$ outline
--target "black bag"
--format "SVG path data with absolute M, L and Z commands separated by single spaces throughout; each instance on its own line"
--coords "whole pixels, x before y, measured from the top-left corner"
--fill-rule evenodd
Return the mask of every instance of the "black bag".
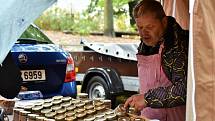
M 15 63 L 12 57 L 12 55 L 10 51 L 7 56 L 3 62 L 1 66 L 0 64 L 0 95 L 6 98 L 10 98 L 10 99 L 15 97 L 19 93 L 21 86 L 22 81 L 20 69 L 18 67 Z

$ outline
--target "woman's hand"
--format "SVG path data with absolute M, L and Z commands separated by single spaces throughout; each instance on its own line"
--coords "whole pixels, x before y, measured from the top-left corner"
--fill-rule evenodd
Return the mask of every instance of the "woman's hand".
M 140 111 L 144 108 L 146 107 L 146 102 L 144 98 L 144 94 L 138 94 L 134 95 L 128 98 L 125 103 L 124 106 L 126 109 L 128 106 L 133 107 L 137 110 Z

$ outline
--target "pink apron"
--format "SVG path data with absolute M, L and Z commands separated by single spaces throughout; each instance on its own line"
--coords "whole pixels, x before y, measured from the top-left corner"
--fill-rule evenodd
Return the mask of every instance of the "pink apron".
M 163 47 L 163 43 L 160 47 L 159 52 L 159 54 L 156 54 L 148 56 L 141 55 L 137 55 L 138 65 L 137 63 L 138 69 L 138 74 L 140 81 L 140 94 L 144 94 L 145 93 L 150 89 L 156 88 L 159 87 L 164 87 L 172 85 L 171 81 L 169 81 L 165 74 L 161 65 L 161 54 Z M 170 108 L 163 108 L 157 109 L 148 107 L 143 109 L 141 113 L 141 115 L 143 115 L 150 119 L 158 119 L 161 121 L 185 121 L 185 115 L 186 107 L 184 106 L 176 106 L 178 107 Z

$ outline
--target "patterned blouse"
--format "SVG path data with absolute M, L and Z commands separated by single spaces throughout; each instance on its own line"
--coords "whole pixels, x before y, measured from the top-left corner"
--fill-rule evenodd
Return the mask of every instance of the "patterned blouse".
M 158 108 L 166 108 L 173 107 L 186 104 L 186 93 L 187 77 L 188 55 L 189 32 L 190 31 L 184 30 L 183 30 L 175 20 L 173 17 L 168 17 L 168 24 L 167 29 L 162 39 L 163 39 L 164 43 L 164 48 L 162 52 L 162 62 L 161 62 L 164 72 L 170 81 L 171 81 L 172 85 L 167 87 L 159 87 L 154 89 L 150 89 L 146 94 L 145 92 L 145 99 L 147 103 L 147 107 Z M 145 45 L 142 40 L 138 48 L 138 54 L 146 55 L 150 55 L 158 53 L 160 44 L 158 44 L 154 47 L 150 47 L 146 45 Z

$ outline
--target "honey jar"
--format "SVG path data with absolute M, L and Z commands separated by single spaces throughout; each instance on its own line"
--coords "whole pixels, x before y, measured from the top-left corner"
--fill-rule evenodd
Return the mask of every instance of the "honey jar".
M 62 96 L 55 96 L 51 98 L 54 100 L 60 100 L 64 97 Z
M 65 113 L 66 117 L 70 117 L 75 115 L 76 113 L 73 111 L 68 111 Z
M 84 121 L 94 121 L 95 120 L 95 116 L 89 116 L 85 118 Z
M 51 112 L 45 114 L 45 117 L 49 118 L 53 118 L 57 113 L 55 111 L 51 111 Z
M 58 114 L 60 115 L 57 115 L 54 117 L 56 121 L 65 121 L 63 120 L 67 117 L 63 114 Z
M 118 121 L 131 121 L 129 117 L 120 117 L 119 116 Z
M 75 121 L 77 119 L 76 116 L 69 116 L 71 117 L 67 117 L 66 116 L 65 121 Z
M 40 115 L 40 112 L 43 108 L 43 106 L 36 106 L 32 108 L 32 113 Z
M 13 117 L 14 121 L 19 121 L 19 119 L 21 116 L 21 111 L 25 111 L 23 110 L 25 109 L 15 108 L 13 110 Z
M 20 111 L 20 115 L 21 114 L 19 118 L 19 121 L 27 121 L 27 115 L 31 113 L 32 112 L 26 111 L 22 110 L 24 111 Z
M 41 113 L 44 117 L 45 115 L 46 114 L 52 111 L 52 109 L 42 109 L 41 112 Z
M 37 116 L 39 117 L 36 117 L 36 121 L 43 121 L 47 118 L 41 116 Z
M 36 117 L 40 116 L 36 114 L 28 114 L 27 117 L 27 121 L 36 121 Z M 16 120 L 15 119 L 15 121 L 16 121 Z
M 69 97 L 62 97 L 61 101 L 62 100 L 64 102 L 71 102 L 69 101 L 73 98 Z
M 77 99 L 88 99 L 88 94 L 86 93 L 78 93 L 77 95 Z

